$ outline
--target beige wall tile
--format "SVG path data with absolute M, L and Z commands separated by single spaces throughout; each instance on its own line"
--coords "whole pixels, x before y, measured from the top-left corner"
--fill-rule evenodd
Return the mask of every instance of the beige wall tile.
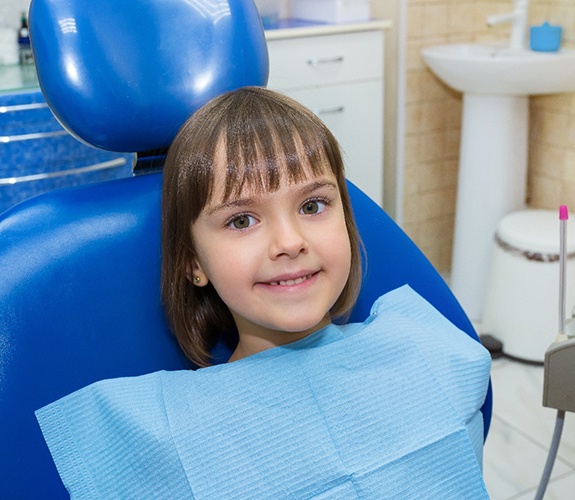
M 450 35 L 463 34 L 465 37 L 475 30 L 476 16 L 476 6 L 474 2 L 461 0 L 462 1 L 452 2 L 448 10 L 448 24 L 447 29 Z
M 573 149 L 569 149 L 565 151 L 564 170 L 564 178 L 566 182 L 571 183 L 575 183 L 575 148 Z M 575 206 L 573 208 L 575 211 Z
M 564 181 L 562 185 L 563 189 L 562 190 L 562 196 L 561 200 L 550 207 L 553 209 L 557 209 L 561 204 L 565 204 L 569 207 L 575 207 L 575 182 L 570 182 Z
M 419 161 L 420 155 L 420 140 L 419 136 L 410 134 L 406 136 L 405 142 L 405 146 L 404 159 L 406 167 L 415 164 Z M 409 198 L 406 198 L 406 205 L 409 204 Z
M 425 5 L 423 11 L 423 21 L 421 29 L 422 31 L 421 35 L 426 37 L 433 36 L 440 36 L 446 34 L 449 21 L 449 8 L 447 4 L 443 3 L 430 3 Z
M 453 95 L 454 91 L 437 78 L 431 71 L 426 70 L 420 74 L 420 80 L 419 99 L 422 100 L 444 99 L 449 98 Z
M 445 150 L 445 133 L 433 131 L 434 132 L 426 133 L 420 136 L 420 159 L 424 161 L 432 161 L 441 159 Z
M 530 205 L 534 207 L 546 209 L 554 209 L 563 203 L 563 187 L 562 185 L 564 181 L 550 178 L 540 175 L 533 175 L 530 179 L 528 197 Z
M 531 170 L 535 175 L 540 175 L 552 178 L 559 179 L 564 178 L 565 170 L 565 163 L 567 151 L 563 148 L 545 144 L 543 143 L 534 143 L 532 147 L 532 151 L 530 155 L 530 161 L 532 165 Z

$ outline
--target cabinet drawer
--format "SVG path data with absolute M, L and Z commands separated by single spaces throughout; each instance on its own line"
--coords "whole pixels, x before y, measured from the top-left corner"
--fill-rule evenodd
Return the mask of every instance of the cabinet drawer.
M 356 33 L 307 37 L 288 39 L 268 40 L 268 46 L 270 65 L 270 80 L 268 84 L 269 88 L 282 89 L 302 88 L 330 84 L 382 78 L 383 74 L 383 35 L 380 30 Z
M 289 95 L 311 110 L 322 119 L 340 143 L 346 168 L 346 176 L 376 202 L 381 206 L 383 201 L 383 93 L 381 81 L 371 81 L 356 83 L 284 91 Z

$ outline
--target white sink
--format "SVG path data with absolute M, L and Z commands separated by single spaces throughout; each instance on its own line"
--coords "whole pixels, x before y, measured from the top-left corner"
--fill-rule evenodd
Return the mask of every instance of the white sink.
M 476 44 L 452 44 L 426 47 L 422 51 L 423 58 L 431 70 L 446 84 L 456 90 L 465 93 L 514 96 L 559 93 L 571 92 L 575 91 L 575 51 L 564 49 L 552 53 L 527 50 L 513 51 L 508 48 Z

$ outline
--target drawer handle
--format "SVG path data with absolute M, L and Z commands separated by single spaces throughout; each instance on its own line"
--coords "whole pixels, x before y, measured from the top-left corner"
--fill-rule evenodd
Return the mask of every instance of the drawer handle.
M 315 111 L 313 112 L 317 115 L 338 114 L 343 113 L 345 110 L 344 106 L 339 106 L 337 107 L 321 109 Z
M 340 63 L 344 61 L 344 57 L 342 56 L 336 56 L 338 57 L 328 58 L 316 58 L 310 59 L 307 61 L 308 65 L 313 66 L 318 66 L 327 64 L 331 64 Z
M 0 186 L 12 185 L 26 182 L 35 181 L 71 175 L 77 175 L 102 170 L 121 167 L 127 163 L 127 161 L 124 157 L 115 159 L 84 167 L 80 167 L 72 169 L 46 173 L 26 175 L 17 177 L 0 178 Z

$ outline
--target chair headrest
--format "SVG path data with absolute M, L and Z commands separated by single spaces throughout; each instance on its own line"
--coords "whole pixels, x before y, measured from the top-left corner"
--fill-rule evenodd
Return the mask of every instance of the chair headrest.
M 268 56 L 262 24 L 253 0 L 136 0 L 121 3 L 116 0 L 82 1 L 32 0 L 29 18 L 30 33 L 40 85 L 47 101 L 55 116 L 68 131 L 81 140 L 97 147 L 118 152 L 137 152 L 161 149 L 169 146 L 179 128 L 194 111 L 210 99 L 226 91 L 249 85 L 266 85 L 268 75 Z

